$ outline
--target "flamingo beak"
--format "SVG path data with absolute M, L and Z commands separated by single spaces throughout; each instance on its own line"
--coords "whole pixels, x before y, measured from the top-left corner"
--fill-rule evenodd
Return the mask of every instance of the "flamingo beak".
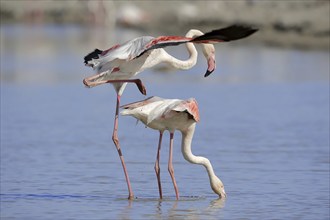
M 204 76 L 204 77 L 208 77 L 215 69 L 216 67 L 215 54 L 213 53 L 211 53 L 208 58 L 207 60 L 208 66 L 207 70 Z

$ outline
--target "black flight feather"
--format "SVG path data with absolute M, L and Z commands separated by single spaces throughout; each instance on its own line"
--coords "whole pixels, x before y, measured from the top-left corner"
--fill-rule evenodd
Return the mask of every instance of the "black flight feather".
M 220 29 L 214 30 L 198 37 L 194 38 L 191 42 L 200 41 L 206 41 L 210 40 L 210 41 L 214 40 L 227 41 L 225 42 L 241 39 L 249 36 L 256 32 L 258 29 L 240 25 L 233 25 L 228 27 Z
M 98 49 L 95 49 L 94 51 L 88 54 L 84 57 L 84 63 L 86 64 L 93 59 L 95 59 L 99 58 L 99 54 L 103 54 L 101 53 L 104 52 Z

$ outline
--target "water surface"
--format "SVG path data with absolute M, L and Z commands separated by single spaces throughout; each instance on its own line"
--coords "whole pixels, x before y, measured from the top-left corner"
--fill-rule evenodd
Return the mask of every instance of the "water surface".
M 329 219 L 329 54 L 321 51 L 302 51 L 230 44 L 217 47 L 217 71 L 207 79 L 202 78 L 207 65 L 201 56 L 196 67 L 189 71 L 163 74 L 154 70 L 140 74 L 147 87 L 148 95 L 155 95 L 167 98 L 196 98 L 200 107 L 201 121 L 196 128 L 192 149 L 195 154 L 209 158 L 216 173 L 225 184 L 227 199 L 218 199 L 210 188 L 207 175 L 203 167 L 186 162 L 180 152 L 180 133 L 175 133 L 174 167 L 181 198 L 178 202 L 167 169 L 169 135 L 165 134 L 161 157 L 161 171 L 164 199 L 159 201 L 157 183 L 153 168 L 156 155 L 158 133 L 145 127 L 130 117 L 120 117 L 119 136 L 136 198 L 133 202 L 126 199 L 128 195 L 124 177 L 116 150 L 111 140 L 114 112 L 115 94 L 111 86 L 104 85 L 93 89 L 84 89 L 81 79 L 92 72 L 82 65 L 82 54 L 101 43 L 98 37 L 88 36 L 88 30 L 77 27 L 48 26 L 44 27 L 1 27 L 1 215 L 1 219 Z M 145 98 L 134 86 L 128 86 L 122 99 L 123 104 Z M 185 58 L 184 47 L 169 50 L 177 56 Z M 120 29 L 115 35 L 126 36 L 127 32 Z

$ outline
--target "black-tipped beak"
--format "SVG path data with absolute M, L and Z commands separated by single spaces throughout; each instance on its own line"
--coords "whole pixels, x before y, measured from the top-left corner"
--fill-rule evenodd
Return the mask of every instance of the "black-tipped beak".
M 204 77 L 208 77 L 214 70 L 214 69 L 210 71 L 208 69 L 204 75 Z
M 213 53 L 212 55 L 210 55 L 207 62 L 208 62 L 208 67 L 206 73 L 205 73 L 204 77 L 207 77 L 215 70 L 216 66 L 215 57 Z

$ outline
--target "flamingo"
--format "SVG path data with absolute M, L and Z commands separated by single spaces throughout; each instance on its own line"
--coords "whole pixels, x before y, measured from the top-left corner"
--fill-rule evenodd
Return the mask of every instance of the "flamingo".
M 127 83 L 135 83 L 142 94 L 146 95 L 146 91 L 145 87 L 140 79 L 130 79 L 139 73 L 162 62 L 167 63 L 178 69 L 188 69 L 193 67 L 197 61 L 197 50 L 192 43 L 202 43 L 203 53 L 207 60 L 208 66 L 205 77 L 209 76 L 215 69 L 215 47 L 210 43 L 224 42 L 241 39 L 253 34 L 257 29 L 243 26 L 233 25 L 226 28 L 218 29 L 205 34 L 199 30 L 193 29 L 188 32 L 185 37 L 177 36 L 163 36 L 157 37 L 145 36 L 139 37 L 122 44 L 118 44 L 106 50 L 102 50 L 96 49 L 84 57 L 85 65 L 91 67 L 96 71 L 95 75 L 84 78 L 83 82 L 87 88 L 93 87 L 110 82 L 113 86 L 117 94 L 116 108 L 112 138 L 117 150 L 121 161 L 125 176 L 129 193 L 129 199 L 133 199 L 134 195 L 132 190 L 122 152 L 120 146 L 118 136 L 118 119 L 120 100 Z M 187 60 L 183 61 L 175 58 L 166 52 L 162 47 L 179 45 L 185 43 L 190 56 Z
M 170 132 L 170 140 L 169 153 L 168 168 L 173 184 L 177 201 L 179 198 L 179 191 L 175 180 L 172 159 L 174 131 L 179 130 L 182 134 L 182 144 L 181 148 L 184 158 L 190 163 L 203 165 L 206 169 L 208 174 L 210 183 L 212 190 L 222 198 L 226 197 L 223 183 L 215 174 L 210 161 L 207 158 L 193 155 L 191 149 L 191 145 L 196 123 L 200 120 L 198 106 L 196 100 L 192 98 L 186 100 L 174 99 L 165 99 L 154 96 L 144 100 L 122 106 L 123 110 L 121 111 L 121 115 L 126 116 L 132 116 L 141 121 L 149 128 L 159 131 L 159 140 L 155 166 L 154 168 L 156 173 L 160 199 L 162 199 L 162 191 L 161 187 L 159 162 L 161 145 L 163 133 L 166 130 Z

